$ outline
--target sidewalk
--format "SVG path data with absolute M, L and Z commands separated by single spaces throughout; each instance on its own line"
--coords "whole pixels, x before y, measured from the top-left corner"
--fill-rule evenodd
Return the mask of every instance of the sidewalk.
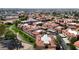
M 32 45 L 25 43 L 22 42 L 22 44 L 24 47 L 18 50 L 33 50 L 34 49 Z

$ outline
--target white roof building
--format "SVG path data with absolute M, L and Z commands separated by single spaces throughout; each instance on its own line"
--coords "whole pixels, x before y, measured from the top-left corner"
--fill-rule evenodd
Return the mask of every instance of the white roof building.
M 51 38 L 47 36 L 49 35 L 45 34 L 42 38 L 41 36 L 41 40 L 46 44 L 49 44 L 49 41 L 51 41 Z
M 68 32 L 72 33 L 76 35 L 77 35 L 77 31 L 69 29 L 68 28 Z

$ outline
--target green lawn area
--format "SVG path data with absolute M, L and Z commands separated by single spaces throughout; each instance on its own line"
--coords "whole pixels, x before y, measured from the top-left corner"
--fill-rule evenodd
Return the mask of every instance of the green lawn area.
M 23 39 L 24 40 L 28 42 L 29 43 L 34 44 L 35 42 L 35 38 L 34 38 L 20 29 L 18 28 L 14 25 L 12 25 L 11 28 L 15 33 L 19 33 L 20 35 Z

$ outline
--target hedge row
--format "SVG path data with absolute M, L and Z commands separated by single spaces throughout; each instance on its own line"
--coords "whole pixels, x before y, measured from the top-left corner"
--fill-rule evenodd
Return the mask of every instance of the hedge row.
M 24 32 L 20 29 L 18 28 L 14 25 L 13 25 L 12 29 L 17 33 L 18 33 L 22 36 L 24 40 L 32 44 L 34 44 L 35 40 L 33 37 Z

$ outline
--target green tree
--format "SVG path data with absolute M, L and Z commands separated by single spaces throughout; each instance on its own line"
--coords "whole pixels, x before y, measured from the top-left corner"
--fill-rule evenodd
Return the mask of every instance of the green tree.
M 55 16 L 58 14 L 55 12 L 52 13 L 54 17 Z
M 4 20 L 4 17 L 2 16 L 0 16 L 0 20 Z
M 20 14 L 19 16 L 19 20 L 23 21 L 21 20 L 27 20 L 28 16 L 25 14 Z
M 67 18 L 68 18 L 68 15 L 65 15 L 62 17 Z
M 15 39 L 16 37 L 16 36 L 12 31 L 8 30 L 5 34 L 5 39 L 8 39 L 6 40 L 11 39 Z
M 77 50 L 75 46 L 72 44 L 67 44 L 70 48 L 70 50 Z
M 5 24 L 0 24 L 0 36 L 1 36 L 5 33 L 6 29 L 6 28 Z
M 19 20 L 17 20 L 13 22 L 16 26 L 20 23 L 22 22 Z
M 73 45 L 74 43 L 75 42 L 79 40 L 75 37 L 72 37 L 70 40 L 70 41 Z
M 1 15 L 0 18 L 1 21 L 3 19 Z

